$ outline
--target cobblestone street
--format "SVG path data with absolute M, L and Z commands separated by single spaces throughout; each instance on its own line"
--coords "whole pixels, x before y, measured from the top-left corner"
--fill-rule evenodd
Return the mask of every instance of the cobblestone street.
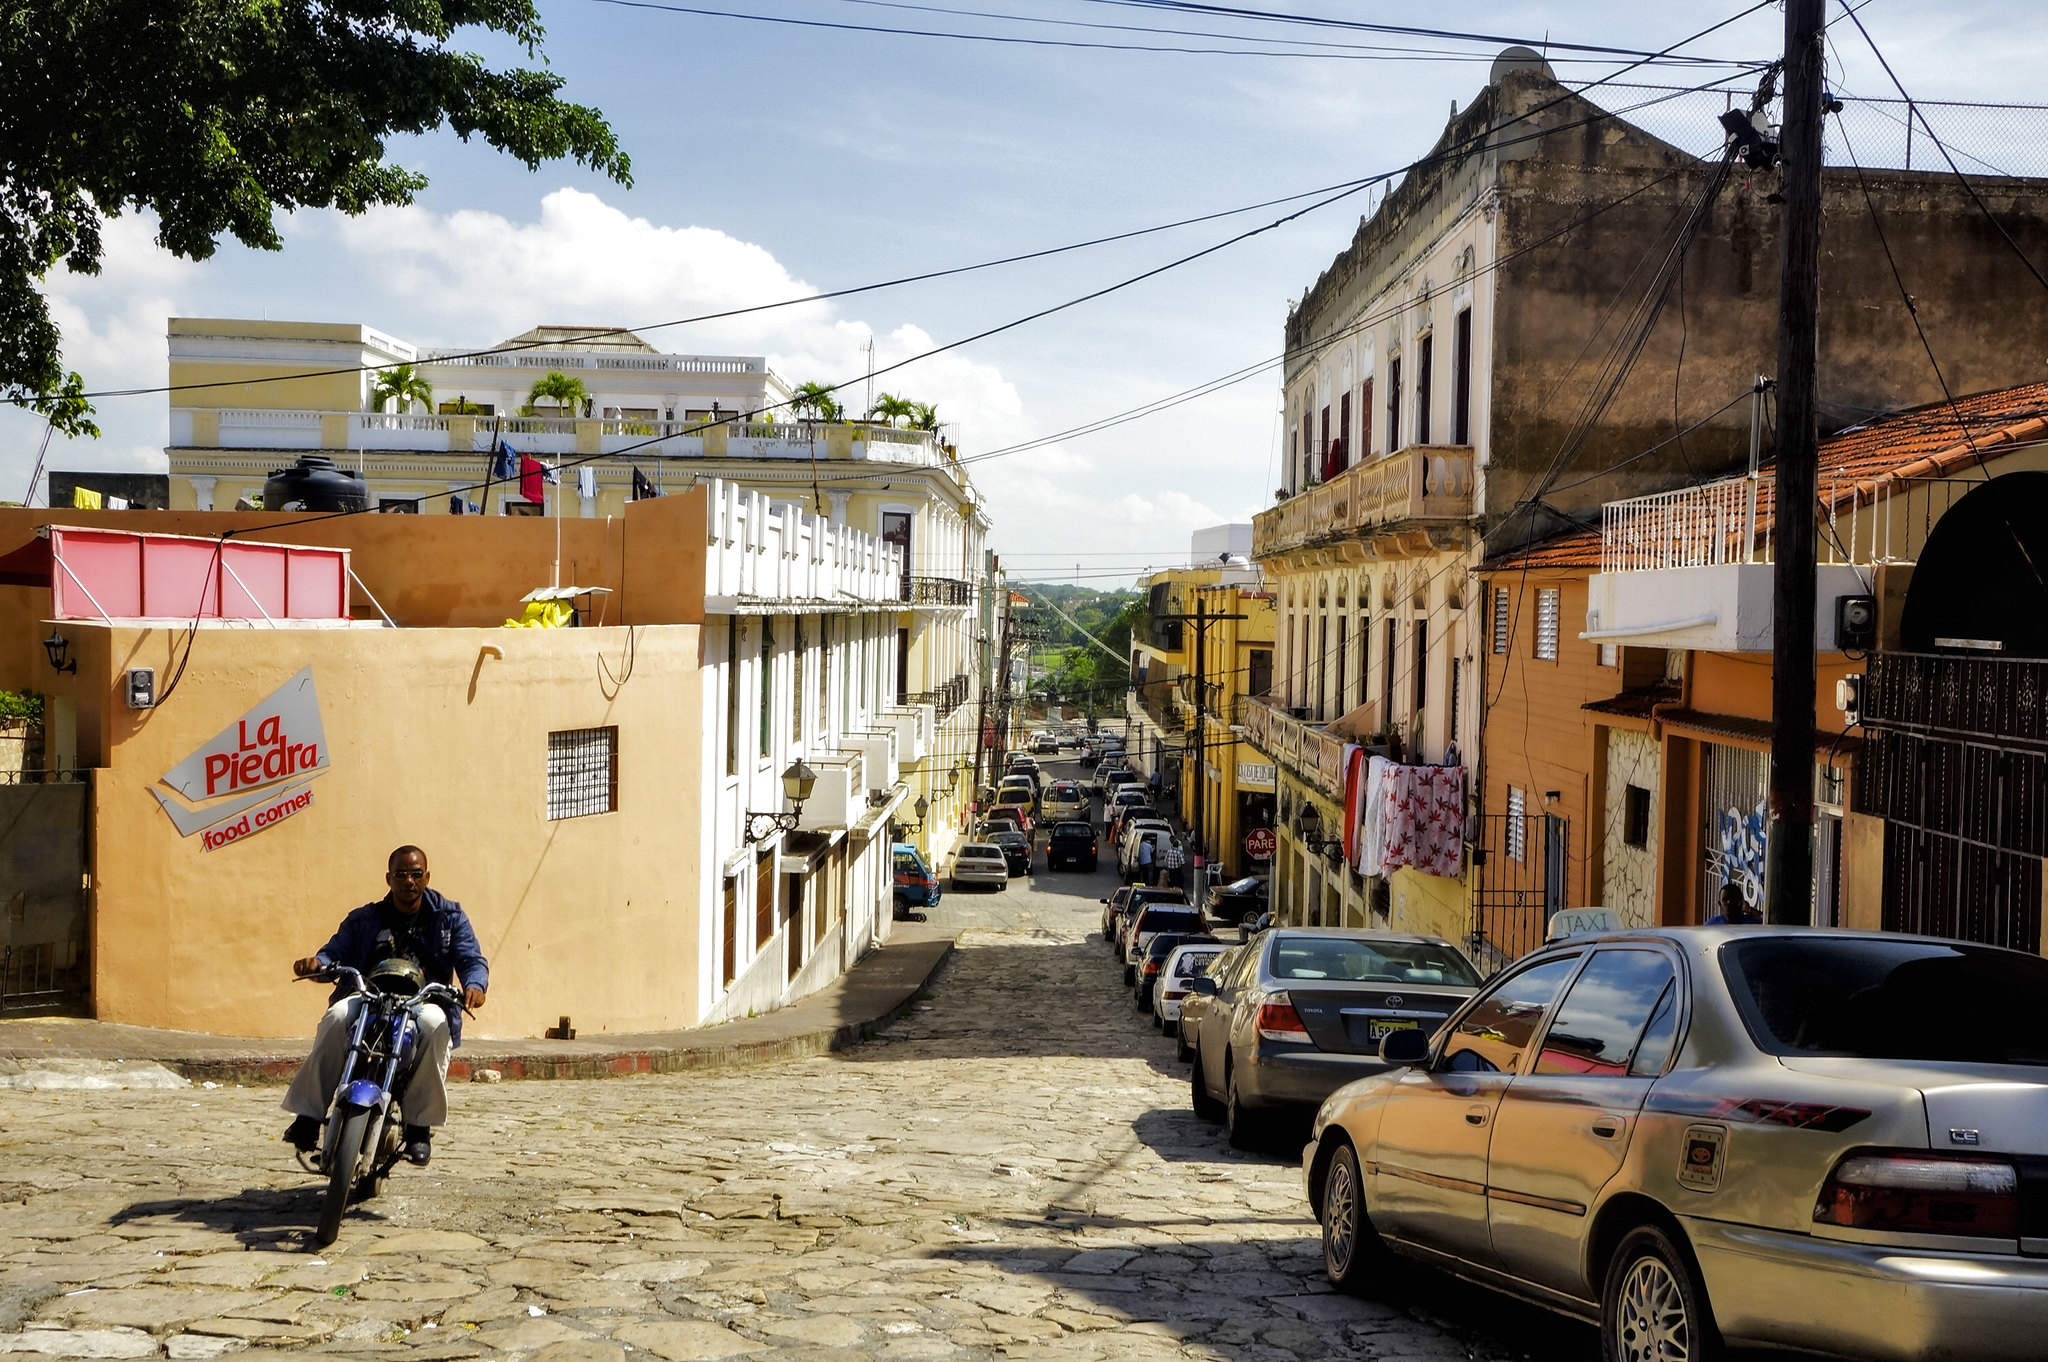
M 1399 1307 L 1330 1294 L 1290 1149 L 1243 1156 L 1188 1111 L 1186 1070 L 1130 1003 L 1093 928 L 1110 876 L 1036 876 L 999 894 L 949 893 L 933 920 L 965 929 L 957 952 L 913 1010 L 874 1042 L 838 1055 L 718 1074 L 461 1086 L 430 1170 L 399 1169 L 383 1197 L 355 1208 L 329 1251 L 307 1251 L 322 1189 L 286 1156 L 277 1089 L 0 1093 L 0 1350 L 60 1356 L 201 1358 L 265 1348 L 418 1359 L 529 1355 L 546 1362 L 722 1358 L 1586 1358 L 1594 1353 L 1592 1333 L 1424 1273 L 1402 1278 Z

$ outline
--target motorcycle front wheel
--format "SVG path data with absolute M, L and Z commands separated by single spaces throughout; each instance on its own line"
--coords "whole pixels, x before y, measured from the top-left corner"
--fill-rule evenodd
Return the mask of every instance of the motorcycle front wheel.
M 335 1241 L 349 1200 L 371 1113 L 367 1108 L 350 1112 L 345 1118 L 332 1152 L 332 1160 L 328 1167 L 329 1183 L 315 1238 L 315 1246 L 323 1248 Z

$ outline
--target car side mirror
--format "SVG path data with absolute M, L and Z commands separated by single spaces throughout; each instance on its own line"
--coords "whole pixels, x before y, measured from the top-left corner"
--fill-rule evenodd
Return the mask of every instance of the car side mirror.
M 1430 1036 L 1418 1028 L 1411 1027 L 1390 1031 L 1381 1038 L 1378 1055 L 1383 1062 L 1393 1066 L 1414 1067 L 1427 1062 L 1431 1047 Z
M 1189 993 L 1202 996 L 1216 996 L 1219 991 L 1218 981 L 1212 977 L 1204 975 L 1191 977 L 1187 982 Z
M 1098 899 L 1098 902 L 1104 905 L 1108 904 L 1110 900 L 1106 897 Z

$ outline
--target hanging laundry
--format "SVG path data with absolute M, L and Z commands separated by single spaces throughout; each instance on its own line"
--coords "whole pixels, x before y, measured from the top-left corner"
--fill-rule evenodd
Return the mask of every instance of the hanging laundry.
M 1397 767 L 1385 757 L 1376 755 L 1369 758 L 1364 793 L 1360 808 L 1360 847 L 1356 867 L 1361 875 L 1381 875 L 1389 868 L 1385 864 L 1385 814 L 1388 774 Z
M 1365 794 L 1366 756 L 1362 748 L 1355 744 L 1346 744 L 1343 757 L 1345 774 L 1343 823 L 1340 830 L 1343 854 L 1346 861 L 1355 867 L 1358 863 L 1359 845 L 1359 831 Z
M 519 476 L 519 457 L 502 435 L 498 440 L 493 456 L 489 478 L 494 481 L 512 481 Z
M 100 492 L 85 488 L 75 486 L 73 490 L 72 509 L 103 509 L 103 498 Z
M 1403 865 L 1437 877 L 1456 878 L 1464 873 L 1464 768 L 1455 766 L 1390 766 L 1383 788 L 1381 828 L 1383 863 L 1387 871 Z
M 597 487 L 595 469 L 587 465 L 578 468 L 579 496 L 586 501 L 595 501 L 597 494 Z
M 632 500 L 657 498 L 661 494 L 641 470 L 634 466 L 632 470 Z
M 545 484 L 558 482 L 556 472 L 536 458 L 521 454 L 519 458 L 518 479 L 521 496 L 530 502 L 545 503 Z

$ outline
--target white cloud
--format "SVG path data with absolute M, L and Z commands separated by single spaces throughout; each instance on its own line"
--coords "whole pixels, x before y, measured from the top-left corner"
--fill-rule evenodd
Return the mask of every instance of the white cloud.
M 501 340 L 543 322 L 632 326 L 665 351 L 763 354 L 789 382 L 864 379 L 872 327 L 823 300 L 681 327 L 657 328 L 659 322 L 814 296 L 817 292 L 765 249 L 709 227 L 671 227 L 630 215 L 593 194 L 565 187 L 542 198 L 538 220 L 521 222 L 478 209 L 442 214 L 417 206 L 379 210 L 336 223 L 335 234 L 363 277 L 377 281 L 380 293 L 411 311 L 409 337 L 470 346 Z M 993 365 L 951 351 L 877 380 L 877 388 L 938 404 L 942 418 L 993 431 L 1013 431 L 1022 409 L 1016 389 Z M 932 336 L 907 323 L 875 338 L 875 367 L 883 368 L 935 347 Z M 865 381 L 850 387 L 841 399 L 854 408 L 865 402 Z

